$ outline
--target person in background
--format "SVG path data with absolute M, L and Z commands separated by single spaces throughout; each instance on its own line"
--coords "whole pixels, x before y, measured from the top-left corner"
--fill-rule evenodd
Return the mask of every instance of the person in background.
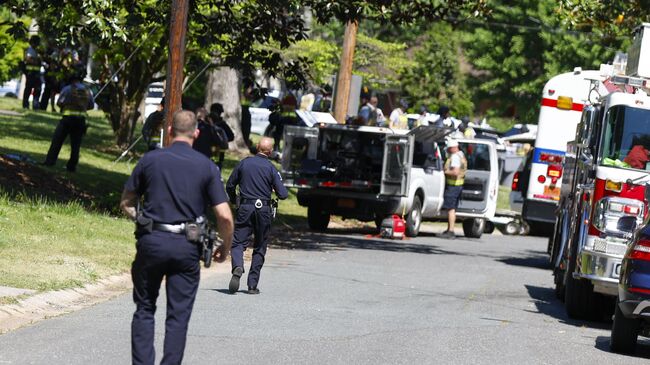
M 378 114 L 377 109 L 378 100 L 376 96 L 372 96 L 365 105 L 361 108 L 359 112 L 359 116 L 364 120 L 364 125 L 376 126 L 377 124 Z M 382 116 L 383 118 L 383 113 Z
M 91 91 L 80 81 L 84 78 L 82 73 L 74 73 L 69 80 L 69 85 L 63 88 L 56 104 L 62 109 L 63 116 L 56 127 L 46 159 L 42 165 L 51 166 L 56 164 L 61 147 L 69 134 L 71 150 L 70 157 L 66 166 L 67 171 L 71 172 L 75 172 L 79 160 L 80 148 L 83 136 L 86 132 L 87 128 L 86 121 L 86 111 L 94 107 L 94 100 Z
M 163 127 L 164 117 L 164 104 L 165 100 L 164 95 L 161 100 L 157 110 L 150 114 L 146 119 L 141 131 L 143 139 L 147 145 L 149 151 L 157 149 L 162 148 L 161 132 Z
M 38 50 L 40 43 L 40 37 L 35 35 L 29 38 L 29 46 L 25 52 L 23 61 L 24 67 L 24 72 L 26 79 L 22 102 L 23 108 L 28 109 L 29 107 L 29 97 L 32 96 L 32 106 L 34 110 L 39 110 L 39 100 L 41 93 L 41 74 L 42 58 Z
M 281 103 L 281 107 L 278 111 L 277 109 L 269 115 L 270 124 L 274 127 L 272 135 L 274 140 L 274 151 L 276 152 L 280 151 L 280 144 L 282 140 L 285 126 L 288 125 L 299 125 L 299 119 L 296 113 L 296 98 L 291 94 L 289 94 L 283 98 Z
M 445 183 L 444 198 L 442 209 L 447 210 L 448 214 L 448 227 L 446 231 L 441 234 L 442 238 L 455 238 L 454 232 L 456 217 L 456 210 L 458 207 L 464 181 L 465 174 L 467 170 L 467 161 L 462 151 L 460 150 L 458 141 L 451 139 L 447 141 L 447 159 L 444 165 L 444 173 L 446 177 Z
M 241 125 L 242 137 L 249 148 L 253 147 L 250 138 L 251 129 L 252 123 L 252 117 L 250 111 L 251 104 L 254 100 L 255 93 L 253 83 L 249 81 L 245 81 L 245 85 L 241 97 Z M 222 110 L 223 113 L 223 107 Z
M 47 110 L 48 104 L 51 104 L 52 111 L 55 112 L 55 96 L 59 91 L 60 81 L 58 76 L 60 72 L 59 65 L 59 53 L 57 48 L 53 47 L 49 47 L 43 59 L 43 64 L 45 72 L 44 75 L 44 82 L 45 86 L 39 102 L 39 106 L 41 110 Z
M 400 99 L 398 107 L 394 109 L 391 113 L 389 117 L 389 122 L 390 122 L 389 126 L 392 128 L 397 128 L 402 125 L 406 125 L 406 111 L 408 108 L 408 102 L 404 99 Z
M 440 128 L 453 126 L 453 124 L 451 120 L 451 116 L 449 107 L 442 105 L 444 106 L 440 106 L 437 112 L 438 116 L 438 118 L 434 123 L 435 126 Z
M 264 263 L 273 215 L 271 203 L 273 190 L 279 199 L 285 200 L 288 196 L 288 192 L 282 181 L 280 174 L 269 160 L 273 150 L 272 140 L 264 136 L 257 145 L 257 155 L 246 158 L 236 166 L 228 180 L 226 188 L 231 203 L 238 205 L 237 209 L 231 256 L 232 260 L 232 275 L 229 285 L 229 292 L 234 295 L 239 289 L 241 276 L 244 272 L 244 251 L 249 245 L 253 234 L 253 251 L 250 269 L 247 280 L 248 288 L 248 294 L 259 294 L 258 284 L 262 267 Z M 239 187 L 239 199 L 237 199 L 237 187 Z

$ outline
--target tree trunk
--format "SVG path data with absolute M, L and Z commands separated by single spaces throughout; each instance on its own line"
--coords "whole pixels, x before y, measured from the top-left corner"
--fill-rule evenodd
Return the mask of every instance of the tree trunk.
M 220 67 L 209 71 L 208 81 L 206 85 L 206 94 L 205 107 L 209 110 L 211 104 L 216 103 L 222 104 L 224 111 L 223 118 L 233 131 L 235 136 L 234 141 L 230 143 L 230 147 L 238 150 L 247 151 L 248 148 L 243 138 L 241 128 L 241 108 L 240 93 L 239 93 L 241 82 L 238 72 L 232 68 L 226 67 Z

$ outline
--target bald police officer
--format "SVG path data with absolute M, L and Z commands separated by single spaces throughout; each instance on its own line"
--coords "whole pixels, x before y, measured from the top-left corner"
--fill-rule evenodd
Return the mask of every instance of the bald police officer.
M 133 171 L 124 188 L 120 206 L 130 218 L 136 219 L 136 205 L 139 198 L 144 197 L 143 209 L 138 219 L 136 255 L 132 268 L 133 296 L 136 307 L 132 322 L 132 364 L 153 364 L 155 359 L 154 345 L 154 317 L 157 299 L 162 279 L 166 277 L 167 311 L 163 356 L 161 364 L 180 364 L 183 357 L 188 325 L 199 283 L 200 273 L 199 259 L 201 250 L 200 244 L 191 242 L 186 238 L 184 224 L 198 220 L 205 215 L 206 206 L 210 206 L 215 214 L 223 244 L 214 254 L 215 262 L 224 262 L 230 249 L 233 226 L 233 220 L 219 170 L 210 160 L 191 147 L 198 134 L 196 116 L 191 111 L 180 111 L 174 115 L 172 125 L 168 131 L 174 139 L 169 147 L 152 151 L 144 155 Z
M 258 283 L 266 252 L 272 220 L 271 194 L 274 190 L 279 199 L 286 199 L 288 195 L 287 189 L 283 184 L 279 173 L 269 160 L 273 150 L 273 140 L 266 137 L 261 139 L 257 146 L 258 153 L 254 156 L 244 159 L 236 166 L 228 180 L 226 188 L 231 201 L 235 204 L 236 194 L 236 187 L 239 186 L 239 205 L 236 216 L 234 237 L 231 255 L 232 259 L 232 276 L 229 286 L 229 292 L 234 293 L 239 290 L 240 279 L 244 271 L 243 253 L 250 243 L 249 237 L 253 234 L 253 252 L 251 265 L 247 280 L 249 294 L 259 294 Z

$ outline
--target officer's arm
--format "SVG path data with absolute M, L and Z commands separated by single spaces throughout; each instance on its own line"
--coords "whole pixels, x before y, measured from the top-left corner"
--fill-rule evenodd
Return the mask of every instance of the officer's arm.
M 67 100 L 69 92 L 70 92 L 70 87 L 68 86 L 66 86 L 61 92 L 57 101 L 57 106 L 62 107 Z
M 274 175 L 273 183 L 275 192 L 278 198 L 282 200 L 286 199 L 288 196 L 288 192 L 282 181 L 280 173 L 274 168 L 274 170 L 273 177 Z
M 228 204 L 225 202 L 212 207 L 217 220 L 217 227 L 219 234 L 223 241 L 222 246 L 215 252 L 214 257 L 215 261 L 222 262 L 226 259 L 231 249 L 233 233 L 233 220 L 232 213 Z
M 236 202 L 236 187 L 239 181 L 239 169 L 240 165 L 237 165 L 231 174 L 227 182 L 226 187 L 226 191 L 228 195 L 229 201 L 233 204 L 237 203 Z
M 120 203 L 120 207 L 123 212 L 132 220 L 136 220 L 136 206 L 138 198 L 138 195 L 134 192 L 124 189 L 122 195 Z

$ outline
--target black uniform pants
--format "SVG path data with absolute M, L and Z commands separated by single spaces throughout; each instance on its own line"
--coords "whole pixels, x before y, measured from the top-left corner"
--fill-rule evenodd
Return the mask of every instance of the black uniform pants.
M 244 267 L 243 253 L 250 243 L 249 239 L 252 233 L 254 237 L 253 253 L 251 265 L 247 280 L 248 288 L 256 288 L 259 281 L 261 269 L 264 263 L 272 220 L 271 208 L 266 205 L 258 209 L 252 204 L 241 204 L 237 212 L 231 252 L 232 262 L 232 268 L 239 267 Z
M 132 266 L 133 296 L 136 308 L 132 321 L 132 364 L 154 364 L 155 359 L 154 344 L 154 316 L 162 278 L 166 277 L 167 310 L 162 364 L 181 364 L 183 357 L 188 326 L 200 278 L 199 249 L 198 245 L 188 242 L 184 235 L 155 231 L 140 238 L 136 244 L 137 252 Z
M 22 103 L 23 108 L 29 108 L 29 98 L 33 90 L 33 109 L 39 109 L 39 101 L 41 90 L 41 78 L 39 72 L 27 72 L 26 75 L 26 80 Z
M 58 82 L 55 77 L 50 75 L 45 75 L 45 86 L 42 94 L 40 99 L 39 106 L 41 110 L 47 110 L 48 104 L 52 103 L 51 104 L 53 113 L 55 110 L 54 97 L 57 92 L 57 86 Z
M 71 154 L 67 164 L 68 171 L 75 171 L 79 160 L 80 147 L 81 145 L 83 135 L 86 129 L 85 117 L 79 116 L 63 116 L 55 130 L 45 162 L 46 165 L 54 165 L 57 161 L 60 150 L 67 136 L 70 135 Z

